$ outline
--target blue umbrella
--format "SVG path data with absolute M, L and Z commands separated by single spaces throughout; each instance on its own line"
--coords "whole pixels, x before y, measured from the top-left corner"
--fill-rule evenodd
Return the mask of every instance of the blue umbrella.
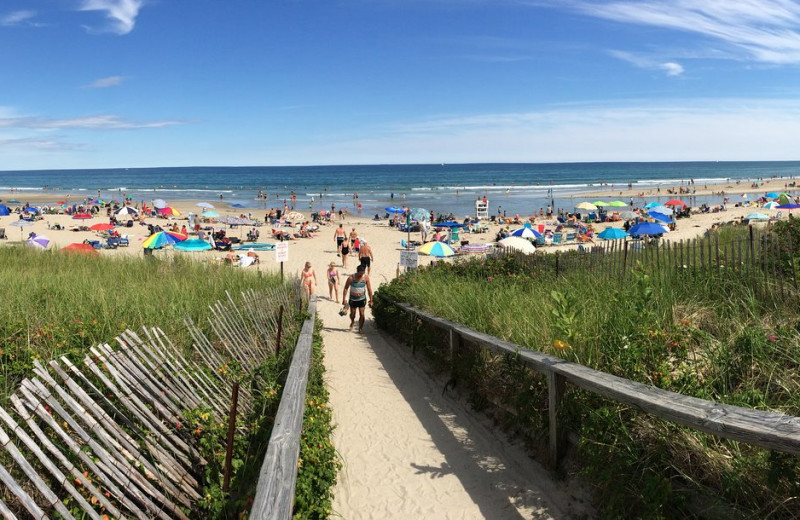
M 769 192 L 767 193 L 766 194 L 766 198 L 772 198 L 772 199 L 780 197 L 779 196 L 779 194 L 774 192 Z
M 644 208 L 648 209 L 659 206 L 660 204 L 656 202 L 651 202 L 644 206 Z
M 242 208 L 246 207 L 242 204 L 238 203 L 233 203 L 235 204 L 231 204 L 230 207 L 235 208 Z
M 796 209 L 800 208 L 800 205 L 792 203 L 787 203 L 789 204 L 782 204 L 777 206 L 776 209 Z
M 657 221 L 668 224 L 673 222 L 672 219 L 668 216 L 659 212 L 651 211 L 652 212 L 648 212 L 648 216 L 652 218 Z
M 410 210 L 409 215 L 411 220 L 415 220 L 420 221 L 424 220 L 429 221 L 430 219 L 430 213 L 428 210 L 421 208 L 414 208 Z
M 616 228 L 608 228 L 598 234 L 598 238 L 609 240 L 620 239 L 625 239 L 629 234 L 622 229 Z
M 761 213 L 750 213 L 744 218 L 747 220 L 769 220 L 770 217 L 768 215 Z
M 441 227 L 456 228 L 465 227 L 465 225 L 461 223 L 449 221 L 448 222 L 434 223 L 433 226 L 436 227 Z
M 635 225 L 629 229 L 629 234 L 634 237 L 643 235 L 647 236 L 654 235 L 660 235 L 665 233 L 664 229 L 661 225 L 654 223 L 648 222 L 644 222 Z
M 452 256 L 456 254 L 453 248 L 447 244 L 440 242 L 436 241 L 434 242 L 430 242 L 422 246 L 419 251 L 421 253 L 436 257 L 447 257 Z
M 201 216 L 210 218 L 219 217 L 219 215 L 217 212 L 213 211 L 206 210 L 201 213 Z
M 211 250 L 212 246 L 204 240 L 197 239 L 196 238 L 174 244 L 173 248 L 176 250 L 193 252 L 198 251 Z
M 388 207 L 384 209 L 390 213 L 403 213 L 404 211 L 404 209 L 403 208 L 395 207 Z
M 0 216 L 7 216 L 10 214 L 10 210 L 6 205 L 0 204 Z
M 543 236 L 537 231 L 529 227 L 523 227 L 512 232 L 510 236 L 514 236 L 526 238 L 535 238 L 537 239 Z
M 39 214 L 40 212 L 40 210 L 38 208 L 34 207 L 28 207 L 26 210 L 27 212 L 35 214 Z

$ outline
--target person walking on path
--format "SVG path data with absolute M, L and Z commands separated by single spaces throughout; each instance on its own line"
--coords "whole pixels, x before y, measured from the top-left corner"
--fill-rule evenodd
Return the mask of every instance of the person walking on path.
M 346 233 L 344 227 L 343 229 L 343 224 L 340 223 L 336 229 L 334 235 L 334 239 L 336 243 L 337 247 L 337 254 L 341 254 L 342 246 L 346 239 Z
M 337 303 L 339 302 L 338 293 L 339 278 L 339 273 L 335 266 L 335 262 L 330 262 L 329 266 L 326 272 L 326 276 L 328 281 L 329 291 L 329 299 L 334 299 Z
M 360 265 L 366 267 L 366 273 L 369 274 L 371 269 L 371 264 L 374 259 L 373 254 L 371 248 L 364 239 L 360 239 L 360 246 L 359 253 Z
M 301 276 L 303 287 L 306 291 L 307 296 L 310 297 L 315 294 L 315 289 L 318 282 L 314 270 L 311 266 L 311 262 L 306 262 L 303 271 L 301 272 Z
M 359 314 L 359 324 L 358 333 L 363 332 L 363 327 L 365 320 L 365 309 L 367 302 L 371 309 L 373 305 L 373 294 L 369 277 L 365 272 L 366 269 L 364 265 L 359 265 L 356 270 L 356 273 L 348 277 L 345 283 L 342 294 L 342 301 L 345 302 L 345 308 L 349 308 L 351 322 L 349 328 L 352 331 L 355 321 L 356 308 Z

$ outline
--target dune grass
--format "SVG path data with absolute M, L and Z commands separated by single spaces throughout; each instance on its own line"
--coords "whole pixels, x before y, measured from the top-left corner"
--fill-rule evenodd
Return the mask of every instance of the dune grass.
M 546 352 L 613 374 L 681 393 L 721 402 L 800 415 L 800 299 L 791 279 L 769 280 L 778 270 L 738 271 L 719 266 L 710 271 L 677 269 L 674 262 L 638 263 L 625 278 L 579 269 L 544 275 L 510 256 L 424 268 L 384 286 L 380 292 L 393 300 L 407 302 L 445 318 L 534 350 Z M 800 491 L 800 466 L 796 458 L 721 440 L 655 419 L 585 392 L 572 390 L 565 401 L 565 424 L 580 434 L 583 471 L 597 487 L 607 516 L 662 518 L 709 515 L 794 517 L 800 510 L 793 497 Z M 513 368 L 513 363 L 484 356 L 463 375 L 473 404 L 493 404 L 514 412 L 510 421 L 527 430 L 533 441 L 544 439 L 546 424 L 541 417 L 547 389 L 538 377 Z M 391 329 L 407 325 L 383 303 L 375 309 L 380 324 Z M 415 336 L 415 345 L 427 344 L 435 352 L 445 340 L 425 331 Z M 779 297 L 776 282 L 785 284 Z M 725 230 L 728 239 L 738 231 Z

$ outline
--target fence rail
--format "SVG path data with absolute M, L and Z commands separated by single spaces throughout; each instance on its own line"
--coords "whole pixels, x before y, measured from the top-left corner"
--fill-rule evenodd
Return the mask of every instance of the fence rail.
M 627 405 L 631 405 L 660 418 L 720 437 L 791 454 L 800 454 L 800 418 L 782 414 L 717 403 L 687 396 L 628 380 L 520 346 L 435 316 L 407 304 L 394 302 L 383 296 L 384 301 L 408 314 L 410 338 L 413 348 L 414 330 L 420 320 L 449 334 L 448 349 L 450 361 L 454 362 L 460 348 L 465 341 L 471 342 L 479 347 L 496 353 L 512 355 L 528 367 L 546 376 L 548 392 L 549 454 L 551 465 L 556 467 L 565 449 L 566 433 L 559 423 L 559 411 L 567 382 L 586 390 Z
M 14 509 L 0 497 L 0 515 L 7 519 L 16 518 L 15 511 L 23 511 L 40 520 L 53 511 L 70 520 L 76 510 L 83 513 L 77 516 L 101 520 L 103 511 L 116 518 L 159 519 L 183 519 L 201 497 L 199 491 L 199 473 L 206 462 L 195 447 L 191 433 L 185 427 L 186 411 L 206 405 L 215 422 L 226 422 L 232 383 L 219 370 L 232 358 L 246 367 L 257 365 L 274 351 L 278 305 L 290 302 L 294 290 L 284 286 L 265 293 L 246 292 L 238 305 L 230 297 L 211 306 L 212 317 L 208 318 L 213 337 L 208 337 L 189 319 L 185 320 L 197 357 L 188 357 L 157 327 L 143 328 L 144 338 L 129 329 L 115 338 L 117 345 L 102 344 L 91 348 L 81 368 L 64 357 L 44 363 L 35 362 L 34 376 L 24 380 L 10 399 L 13 411 L 0 408 L 0 441 L 15 467 L 0 467 L 0 478 L 10 495 L 18 500 Z M 252 412 L 253 398 L 248 388 L 241 387 L 238 407 L 243 414 Z M 295 323 L 283 324 L 284 334 L 292 334 Z M 67 509 L 68 498 L 74 505 Z

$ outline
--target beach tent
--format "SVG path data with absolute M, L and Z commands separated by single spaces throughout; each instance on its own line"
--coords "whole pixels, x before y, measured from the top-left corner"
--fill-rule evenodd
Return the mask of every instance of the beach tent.
M 528 254 L 534 253 L 536 249 L 534 245 L 527 239 L 519 237 L 508 237 L 499 241 L 498 245 L 502 247 Z
M 597 234 L 598 238 L 609 240 L 625 239 L 629 234 L 622 229 L 616 228 L 608 228 Z
M 0 204 L 0 216 L 7 216 L 10 214 L 10 210 L 6 205 Z
M 643 236 L 660 235 L 666 232 L 663 226 L 656 223 L 646 222 L 637 224 L 629 229 L 629 234 L 635 237 L 639 236 Z
M 175 250 L 191 252 L 203 251 L 212 249 L 212 245 L 204 240 L 201 240 L 197 238 L 194 238 L 177 243 L 173 246 Z
M 422 246 L 419 250 L 420 253 L 436 257 L 447 257 L 454 256 L 456 253 L 454 249 L 450 246 L 442 242 L 435 241 L 433 242 L 429 242 Z

